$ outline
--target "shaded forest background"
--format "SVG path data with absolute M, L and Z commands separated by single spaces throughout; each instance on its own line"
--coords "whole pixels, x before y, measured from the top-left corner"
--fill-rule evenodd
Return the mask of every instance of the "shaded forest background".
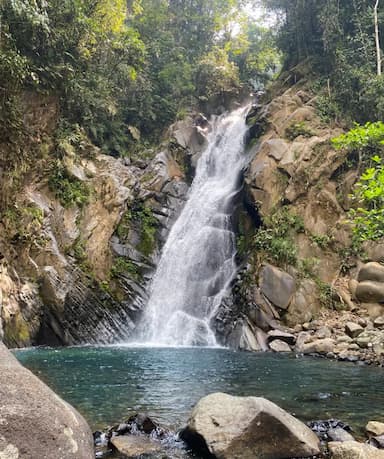
M 316 107 L 324 122 L 335 123 L 350 129 L 355 121 L 362 124 L 381 120 L 384 116 L 384 76 L 377 75 L 373 0 L 49 0 L 3 0 L 0 4 L 0 175 L 10 197 L 24 179 L 27 170 L 37 157 L 49 155 L 54 181 L 65 180 L 65 173 L 59 163 L 68 148 L 80 153 L 85 143 L 90 141 L 105 153 L 113 156 L 133 158 L 151 156 L 151 146 L 156 145 L 169 124 L 218 95 L 237 91 L 246 84 L 252 90 L 264 88 L 282 72 L 280 80 L 289 85 L 305 78 L 316 96 Z M 32 148 L 23 113 L 25 101 L 31 94 L 54 97 L 58 102 L 60 115 L 52 145 L 39 138 Z M 343 146 L 351 149 L 352 156 L 369 158 L 378 153 L 381 159 L 384 130 L 379 122 L 374 138 Z M 373 187 L 380 190 L 380 200 L 384 195 L 384 183 L 380 182 L 381 161 L 376 160 Z M 379 34 L 384 37 L 384 4 L 378 14 Z M 376 198 L 366 206 L 377 208 L 380 202 Z M 259 20 L 261 9 L 269 14 L 266 20 Z M 2 197 L 1 205 L 3 212 L 10 200 Z M 361 130 L 358 135 L 367 137 L 367 131 Z M 380 222 L 384 220 L 380 203 Z

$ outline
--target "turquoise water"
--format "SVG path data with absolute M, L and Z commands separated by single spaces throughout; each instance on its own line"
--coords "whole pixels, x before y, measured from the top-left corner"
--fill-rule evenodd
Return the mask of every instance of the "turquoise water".
M 222 349 L 188 348 L 75 347 L 58 349 L 34 348 L 15 352 L 18 359 L 84 415 L 94 430 L 122 421 L 134 411 L 146 412 L 166 427 L 177 429 L 184 425 L 193 406 L 201 397 L 212 392 L 221 391 L 236 395 L 265 396 L 304 421 L 336 417 L 350 424 L 357 431 L 364 427 L 367 421 L 373 419 L 384 421 L 384 389 L 382 369 L 321 359 L 297 358 L 293 355 L 280 355 L 269 353 L 252 353 L 238 352 Z

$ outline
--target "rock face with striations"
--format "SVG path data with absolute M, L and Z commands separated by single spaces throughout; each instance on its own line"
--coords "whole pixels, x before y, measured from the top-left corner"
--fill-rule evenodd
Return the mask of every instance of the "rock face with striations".
M 28 370 L 22 367 L 1 342 L 0 345 L 0 459 L 28 459 L 32 458 L 47 459 L 94 459 L 94 451 L 92 435 L 89 427 L 81 415 L 59 397 L 49 388 Z
M 202 398 L 195 407 L 192 413 L 187 426 L 181 433 L 181 438 L 185 441 L 195 450 L 206 457 L 225 459 L 279 459 L 297 457 L 310 457 L 320 453 L 318 438 L 307 426 L 271 402 L 263 398 L 255 397 L 236 397 L 222 393 L 215 393 Z

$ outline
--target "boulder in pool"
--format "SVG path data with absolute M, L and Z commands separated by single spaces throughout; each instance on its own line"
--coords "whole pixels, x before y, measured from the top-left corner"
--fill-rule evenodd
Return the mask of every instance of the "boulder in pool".
M 48 387 L 28 370 L 20 365 L 14 356 L 0 342 L 0 458 L 15 459 L 31 458 L 36 459 L 94 459 L 94 451 L 92 434 L 88 425 L 78 412 L 65 402 Z
M 384 459 L 384 451 L 376 448 L 370 445 L 353 441 L 348 441 L 346 442 L 330 442 L 328 446 L 330 453 L 330 457 L 333 459 Z
M 320 453 L 318 438 L 307 426 L 273 403 L 266 399 L 258 397 L 237 397 L 222 393 L 215 393 L 202 398 L 194 408 L 186 428 L 180 432 L 180 436 L 191 448 L 204 457 L 222 459 L 279 459 L 297 457 L 310 457 Z
M 113 437 L 110 441 L 114 448 L 116 450 L 126 458 L 129 459 L 141 459 L 144 455 L 145 457 L 161 453 L 162 449 L 161 443 L 154 441 L 149 438 L 145 436 L 133 435 L 123 435 L 119 436 Z
M 377 421 L 369 421 L 365 429 L 369 436 L 380 436 L 384 435 L 384 423 Z

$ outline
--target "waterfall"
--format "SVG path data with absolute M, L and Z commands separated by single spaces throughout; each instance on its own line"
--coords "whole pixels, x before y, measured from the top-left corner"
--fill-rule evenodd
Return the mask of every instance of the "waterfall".
M 172 228 L 166 242 L 151 286 L 150 297 L 141 321 L 137 328 L 135 341 L 155 345 L 176 346 L 180 345 L 191 346 L 197 345 L 212 346 L 216 345 L 215 336 L 209 325 L 211 319 L 236 272 L 235 256 L 236 252 L 236 242 L 232 227 L 233 201 L 239 190 L 241 172 L 246 162 L 244 151 L 244 139 L 247 129 L 245 119 L 248 108 L 243 108 L 212 119 L 207 136 L 207 146 L 198 161 L 195 176 L 189 192 L 187 201 L 179 217 Z

